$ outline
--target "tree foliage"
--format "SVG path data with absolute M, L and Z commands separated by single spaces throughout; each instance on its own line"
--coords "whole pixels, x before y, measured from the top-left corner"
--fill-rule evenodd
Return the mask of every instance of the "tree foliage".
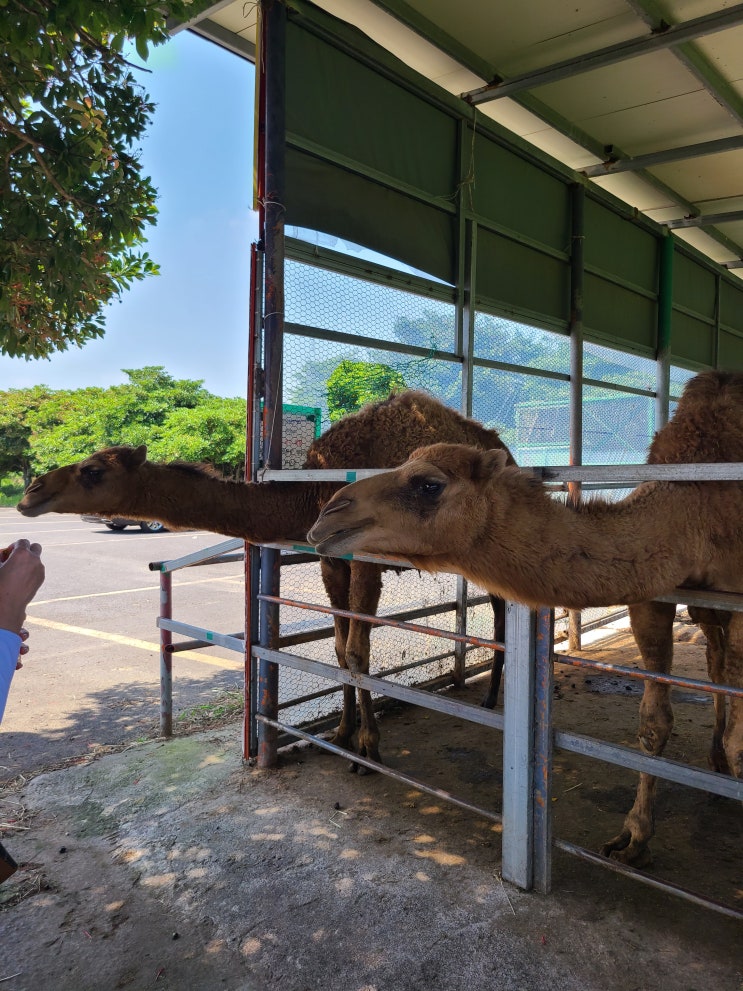
M 145 226 L 154 222 L 156 193 L 149 178 L 142 175 L 136 149 L 155 109 L 123 54 L 127 39 L 132 39 L 141 58 L 146 59 L 149 46 L 167 40 L 166 17 L 184 17 L 198 5 L 185 0 L 0 0 L 3 46 L 0 62 L 0 352 L 13 356 L 42 357 L 103 335 L 103 306 L 134 281 L 158 271 L 146 252 L 136 251 L 145 239 Z
M 348 414 L 356 411 L 369 402 L 380 400 L 388 397 L 392 391 L 398 391 L 406 387 L 405 379 L 401 373 L 388 365 L 363 361 L 342 360 L 336 367 L 327 380 L 327 401 L 330 421 L 335 421 Z
M 245 460 L 246 401 L 242 398 L 226 399 L 209 394 L 199 380 L 173 379 L 160 365 L 126 370 L 129 382 L 105 389 L 93 387 L 74 390 L 50 390 L 41 385 L 33 389 L 0 391 L 0 473 L 21 472 L 27 485 L 32 476 L 80 459 L 100 448 L 116 444 L 147 445 L 150 457 L 156 460 L 208 461 L 225 474 L 242 477 Z

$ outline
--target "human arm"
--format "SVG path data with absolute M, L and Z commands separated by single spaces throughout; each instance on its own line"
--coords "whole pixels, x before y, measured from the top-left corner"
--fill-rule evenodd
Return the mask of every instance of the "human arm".
M 41 561 L 41 546 L 37 543 L 31 544 L 27 539 L 19 539 L 0 553 L 0 628 L 18 634 L 21 628 L 26 615 L 26 608 L 43 582 L 45 575 L 44 565 Z
M 44 566 L 40 559 L 41 546 L 22 538 L 0 552 L 0 721 L 3 714 L 13 675 L 17 667 L 23 641 L 28 634 L 22 628 L 27 606 L 44 580 Z
M 21 636 L 6 629 L 0 629 L 0 723 L 2 719 L 12 679 L 15 672 L 21 644 Z

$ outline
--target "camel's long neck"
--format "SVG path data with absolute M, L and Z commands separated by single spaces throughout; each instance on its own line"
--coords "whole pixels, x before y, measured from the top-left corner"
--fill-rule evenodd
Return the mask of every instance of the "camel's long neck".
M 116 514 L 157 519 L 169 526 L 202 529 L 228 536 L 240 537 L 254 543 L 285 539 L 304 540 L 322 505 L 339 486 L 319 483 L 233 483 L 181 467 L 148 464 L 136 488 L 132 488 L 124 503 L 110 510 Z
M 488 533 L 488 555 L 479 554 L 476 545 L 470 549 L 471 578 L 495 593 L 534 605 L 563 606 L 571 608 L 639 602 L 669 591 L 688 578 L 697 554 L 698 535 L 693 524 L 695 514 L 691 506 L 671 518 L 662 486 L 648 486 L 618 503 L 593 503 L 577 511 L 545 496 L 538 514 L 528 505 L 515 504 L 505 523 Z M 683 498 L 674 500 L 674 508 L 684 510 Z

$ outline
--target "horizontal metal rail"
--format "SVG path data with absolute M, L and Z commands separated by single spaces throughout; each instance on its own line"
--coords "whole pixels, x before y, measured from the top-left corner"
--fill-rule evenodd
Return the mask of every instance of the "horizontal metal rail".
M 245 546 L 245 541 L 241 538 L 232 538 L 223 542 L 182 557 L 165 561 L 149 562 L 149 570 L 169 573 L 183 568 L 197 565 L 218 564 L 228 561 L 239 561 L 244 559 L 244 553 L 228 558 L 222 556 Z M 222 560 L 214 560 L 219 557 Z
M 554 846 L 566 853 L 633 879 L 661 891 L 674 895 L 699 906 L 710 909 L 734 919 L 743 920 L 743 912 L 715 900 L 707 898 L 681 886 L 660 879 L 615 860 L 593 852 L 585 848 L 560 839 L 555 837 Z
M 286 598 L 281 596 L 274 596 L 260 593 L 257 597 L 259 600 L 289 607 L 321 612 L 351 619 L 359 619 L 374 625 L 393 627 L 411 632 L 443 638 L 480 647 L 484 647 L 498 651 L 505 651 L 505 646 L 491 639 L 474 637 L 432 627 L 400 621 L 389 617 L 354 613 L 356 612 Z
M 344 684 L 347 684 L 391 697 L 403 702 L 428 708 L 442 713 L 501 730 L 503 726 L 503 714 L 474 705 L 434 695 L 421 689 L 399 684 L 382 677 L 356 673 L 286 652 L 281 652 L 254 645 L 251 652 L 254 657 Z
M 737 688 L 732 686 L 654 672 L 644 669 L 636 668 L 567 655 L 558 654 L 554 658 L 555 663 L 593 670 L 603 673 L 617 675 L 638 680 L 656 682 L 694 691 L 700 691 L 712 694 L 721 693 L 734 697 L 743 698 L 743 688 Z
M 601 760 L 621 767 L 647 773 L 656 777 L 737 800 L 743 800 L 743 779 L 734 778 L 715 772 L 692 767 L 663 757 L 648 755 L 619 744 L 614 744 L 578 734 L 554 730 L 554 745 L 566 751 Z
M 542 466 L 521 468 L 525 471 L 530 471 L 544 481 L 625 483 L 629 486 L 647 481 L 697 482 L 704 481 L 743 481 L 743 464 L 735 462 L 717 463 L 650 464 L 622 465 Z M 351 482 L 385 473 L 393 469 L 350 468 L 346 469 L 274 469 L 262 471 L 260 475 L 262 481 L 338 481 Z
M 159 617 L 157 621 L 158 628 L 173 633 L 178 633 L 199 640 L 203 640 L 209 645 L 222 647 L 243 654 L 245 646 L 244 638 L 209 630 L 189 624 L 163 617 Z
M 295 727 L 272 719 L 262 714 L 257 714 L 256 719 L 261 722 L 289 735 L 296 737 L 335 754 L 346 758 L 350 761 L 386 775 L 407 786 L 431 795 L 468 811 L 484 817 L 498 824 L 502 824 L 502 815 L 474 805 L 456 797 L 450 792 L 432 787 L 417 779 L 395 769 L 340 747 L 322 738 L 305 732 Z

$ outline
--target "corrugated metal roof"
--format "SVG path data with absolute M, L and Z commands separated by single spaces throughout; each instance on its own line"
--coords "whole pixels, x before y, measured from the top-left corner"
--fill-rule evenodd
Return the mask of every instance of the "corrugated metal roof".
M 476 0 L 317 0 L 317 6 L 348 22 L 442 88 L 478 106 L 481 112 L 575 170 L 586 171 L 594 182 L 658 222 L 672 226 L 676 235 L 743 277 L 743 5 L 717 0 L 576 0 L 571 4 L 545 0 L 521 0 L 516 4 Z M 255 44 L 257 4 L 234 0 L 209 8 L 195 29 L 250 56 Z

